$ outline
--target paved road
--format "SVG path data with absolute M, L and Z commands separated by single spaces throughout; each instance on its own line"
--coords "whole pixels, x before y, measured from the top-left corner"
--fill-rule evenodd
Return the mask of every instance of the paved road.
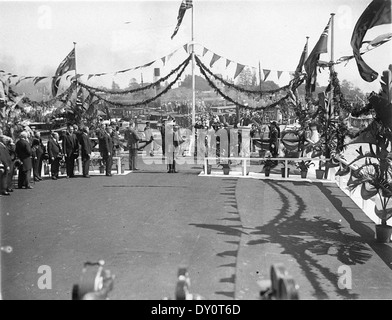
M 190 272 L 193 291 L 211 299 L 258 299 L 257 281 L 269 278 L 269 268 L 272 263 L 283 262 L 300 287 L 300 298 L 308 299 L 391 299 L 392 274 L 391 269 L 392 256 L 390 244 L 377 244 L 374 240 L 374 224 L 334 185 L 330 184 L 233 178 L 229 176 L 220 178 L 199 177 L 201 165 L 182 165 L 178 174 L 167 174 L 165 165 L 141 165 L 142 171 L 120 176 L 48 180 L 36 183 L 34 190 L 15 190 L 12 197 L 1 197 L 1 233 L 2 245 L 11 245 L 14 251 L 9 254 L 2 252 L 2 299 L 70 299 L 72 285 L 78 281 L 83 261 L 103 259 L 106 265 L 116 276 L 115 287 L 111 295 L 111 299 L 160 299 L 166 296 L 173 297 L 178 265 L 187 265 Z M 42 265 L 51 266 L 53 283 L 51 290 L 41 290 L 36 286 L 40 275 L 37 269 Z M 339 289 L 339 267 L 348 265 L 352 274 L 352 290 Z

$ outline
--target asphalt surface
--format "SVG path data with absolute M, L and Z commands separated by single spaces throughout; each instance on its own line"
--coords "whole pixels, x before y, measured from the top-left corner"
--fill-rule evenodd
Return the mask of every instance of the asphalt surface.
M 167 174 L 165 164 L 148 165 L 139 161 L 140 171 L 109 177 L 94 174 L 89 180 L 79 176 L 72 179 L 62 178 L 56 181 L 49 179 L 35 183 L 33 190 L 16 189 L 10 197 L 1 197 L 1 246 L 12 246 L 12 253 L 1 252 L 2 299 L 71 299 L 71 287 L 78 282 L 84 262 L 104 259 L 106 267 L 117 277 L 110 298 L 116 300 L 142 300 L 174 298 L 178 266 L 187 266 L 191 277 L 191 291 L 208 299 L 227 300 L 254 300 L 259 298 L 258 280 L 269 279 L 270 265 L 281 262 L 299 286 L 300 299 L 392 299 L 392 244 L 378 244 L 374 238 L 374 225 L 336 185 L 331 183 L 251 179 L 223 176 L 219 178 L 199 176 L 203 165 L 191 164 L 180 165 L 178 174 Z M 39 266 L 50 266 L 52 274 L 52 289 L 38 289 Z M 338 280 L 351 273 L 351 282 L 344 281 L 346 288 L 341 288 Z

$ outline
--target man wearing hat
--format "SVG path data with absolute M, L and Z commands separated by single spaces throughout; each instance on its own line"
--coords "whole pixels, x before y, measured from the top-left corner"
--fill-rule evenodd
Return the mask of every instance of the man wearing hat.
M 74 171 L 75 161 L 78 157 L 79 153 L 79 143 L 76 135 L 73 130 L 75 130 L 73 125 L 68 125 L 68 130 L 64 136 L 63 135 L 62 147 L 65 157 L 67 175 L 67 179 L 69 176 L 70 178 L 74 177 Z
M 106 130 L 102 136 L 102 144 L 101 151 L 102 157 L 106 167 L 106 176 L 112 176 L 111 172 L 113 161 L 113 150 L 114 148 L 112 134 L 113 129 L 111 126 L 107 126 Z
M 11 173 L 12 164 L 12 160 L 7 147 L 0 140 L 0 191 L 1 195 L 10 195 L 8 187 L 8 178 Z
M 125 132 L 124 137 L 127 142 L 127 143 L 129 150 L 129 170 L 131 170 L 135 171 L 139 170 L 136 166 L 137 162 L 138 144 L 138 143 L 140 139 L 135 129 L 135 124 L 134 122 L 130 122 L 129 126 Z
M 62 150 L 59 141 L 59 134 L 56 132 L 52 132 L 47 144 L 47 149 L 49 157 L 49 163 L 51 167 L 51 174 L 52 180 L 57 180 L 59 175 L 60 160 L 62 159 Z
M 28 133 L 23 130 L 20 134 L 20 138 L 16 144 L 16 156 L 20 159 L 21 163 L 19 169 L 18 184 L 18 188 L 21 189 L 24 187 L 27 189 L 34 189 L 30 184 L 31 173 L 32 165 L 32 152 L 30 144 L 28 140 Z
M 269 132 L 269 149 L 273 157 L 277 157 L 278 156 L 279 140 L 280 133 L 280 129 L 275 120 L 271 120 L 273 121 L 270 121 Z
M 90 156 L 92 151 L 92 144 L 88 134 L 89 133 L 89 129 L 86 125 L 84 128 L 83 126 L 82 133 L 80 139 L 81 149 L 82 165 L 83 177 L 88 178 L 90 178 L 89 173 L 90 160 Z

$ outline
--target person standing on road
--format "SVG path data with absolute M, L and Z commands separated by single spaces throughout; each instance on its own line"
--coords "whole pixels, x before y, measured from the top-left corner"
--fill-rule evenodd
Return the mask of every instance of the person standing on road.
M 272 155 L 272 157 L 277 157 L 278 155 L 279 142 L 280 130 L 275 120 L 270 122 L 269 131 L 269 149 Z
M 24 187 L 27 189 L 34 189 L 30 184 L 31 173 L 32 165 L 32 152 L 29 140 L 28 139 L 28 133 L 23 130 L 20 134 L 20 138 L 16 144 L 16 154 L 21 162 L 19 169 L 18 182 L 18 188 L 21 189 Z
M 56 132 L 52 132 L 51 136 L 47 144 L 47 149 L 49 157 L 49 163 L 51 166 L 51 175 L 53 180 L 57 180 L 59 175 L 60 160 L 62 159 L 62 150 L 59 141 L 59 134 Z
M 74 177 L 74 172 L 75 160 L 78 158 L 79 154 L 79 143 L 76 135 L 74 132 L 74 127 L 71 125 L 68 126 L 68 130 L 67 132 L 63 138 L 62 147 L 65 157 L 67 176 L 67 178 L 71 178 Z
M 89 129 L 87 126 L 82 129 L 82 134 L 80 137 L 81 150 L 83 177 L 87 178 L 91 177 L 89 175 L 90 157 L 92 150 L 92 145 L 91 141 L 89 137 Z
M 131 170 L 135 171 L 139 170 L 137 167 L 137 159 L 138 147 L 138 143 L 140 139 L 135 129 L 135 123 L 131 121 L 125 133 L 124 137 L 127 142 L 129 150 L 129 170 Z
M 15 144 L 12 138 L 9 136 L 4 135 L 2 130 L 0 128 L 0 142 L 2 142 L 6 147 L 9 155 L 11 159 L 10 168 L 10 169 L 7 175 L 7 186 L 6 191 L 9 192 L 13 192 L 13 179 L 15 172 L 15 161 L 16 159 Z
M 148 141 L 150 141 L 152 136 L 152 130 L 150 126 L 150 122 L 146 122 L 146 125 L 144 129 L 145 136 L 145 140 Z M 154 156 L 154 143 L 152 140 L 151 144 L 146 146 L 146 153 L 150 155 L 150 156 Z
M 103 160 L 105 162 L 106 168 L 106 176 L 112 176 L 111 172 L 113 160 L 113 147 L 114 149 L 112 134 L 112 130 L 113 130 L 111 126 L 108 126 L 102 136 L 101 144 L 102 142 L 102 147 L 100 147 Z
M 12 161 L 11 156 L 5 144 L 3 144 L 0 140 L 0 191 L 1 195 L 10 195 L 8 188 L 8 178 L 11 173 Z
M 36 131 L 35 130 L 34 135 L 32 142 L 33 163 L 33 171 L 34 181 L 38 181 L 42 180 L 41 173 L 42 169 L 42 165 L 43 155 L 45 152 L 45 147 L 40 136 L 40 132 Z

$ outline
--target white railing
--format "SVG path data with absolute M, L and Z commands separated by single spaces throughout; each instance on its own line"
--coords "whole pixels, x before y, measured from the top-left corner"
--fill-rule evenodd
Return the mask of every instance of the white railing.
M 375 202 L 373 199 L 365 200 L 360 196 L 360 188 L 358 188 L 354 191 L 349 191 L 347 187 L 347 181 L 350 175 L 350 174 L 343 176 L 336 176 L 335 173 L 344 166 L 348 166 L 349 162 L 340 158 L 334 158 L 340 162 L 340 166 L 336 167 L 328 167 L 328 173 L 327 180 L 335 182 L 344 193 L 351 198 L 356 205 L 375 223 L 379 225 L 380 220 L 374 212 L 375 206 Z M 213 157 L 204 157 L 204 175 L 208 175 L 207 170 L 207 165 L 210 160 L 215 164 L 222 160 L 229 161 L 227 160 L 241 161 L 242 169 L 242 176 L 247 176 L 248 161 L 250 167 L 250 161 L 263 161 L 267 160 L 282 161 L 284 162 L 285 173 L 284 177 L 288 179 L 288 166 L 289 162 L 297 162 L 309 160 L 317 162 L 318 161 L 322 161 L 324 162 L 330 159 L 311 158 L 307 157 L 293 158 L 287 158 L 279 157 L 275 158 L 265 157 L 219 157 L 221 158 Z M 350 165 L 350 170 L 358 168 L 354 165 Z M 388 225 L 392 225 L 392 219 L 388 221 Z

